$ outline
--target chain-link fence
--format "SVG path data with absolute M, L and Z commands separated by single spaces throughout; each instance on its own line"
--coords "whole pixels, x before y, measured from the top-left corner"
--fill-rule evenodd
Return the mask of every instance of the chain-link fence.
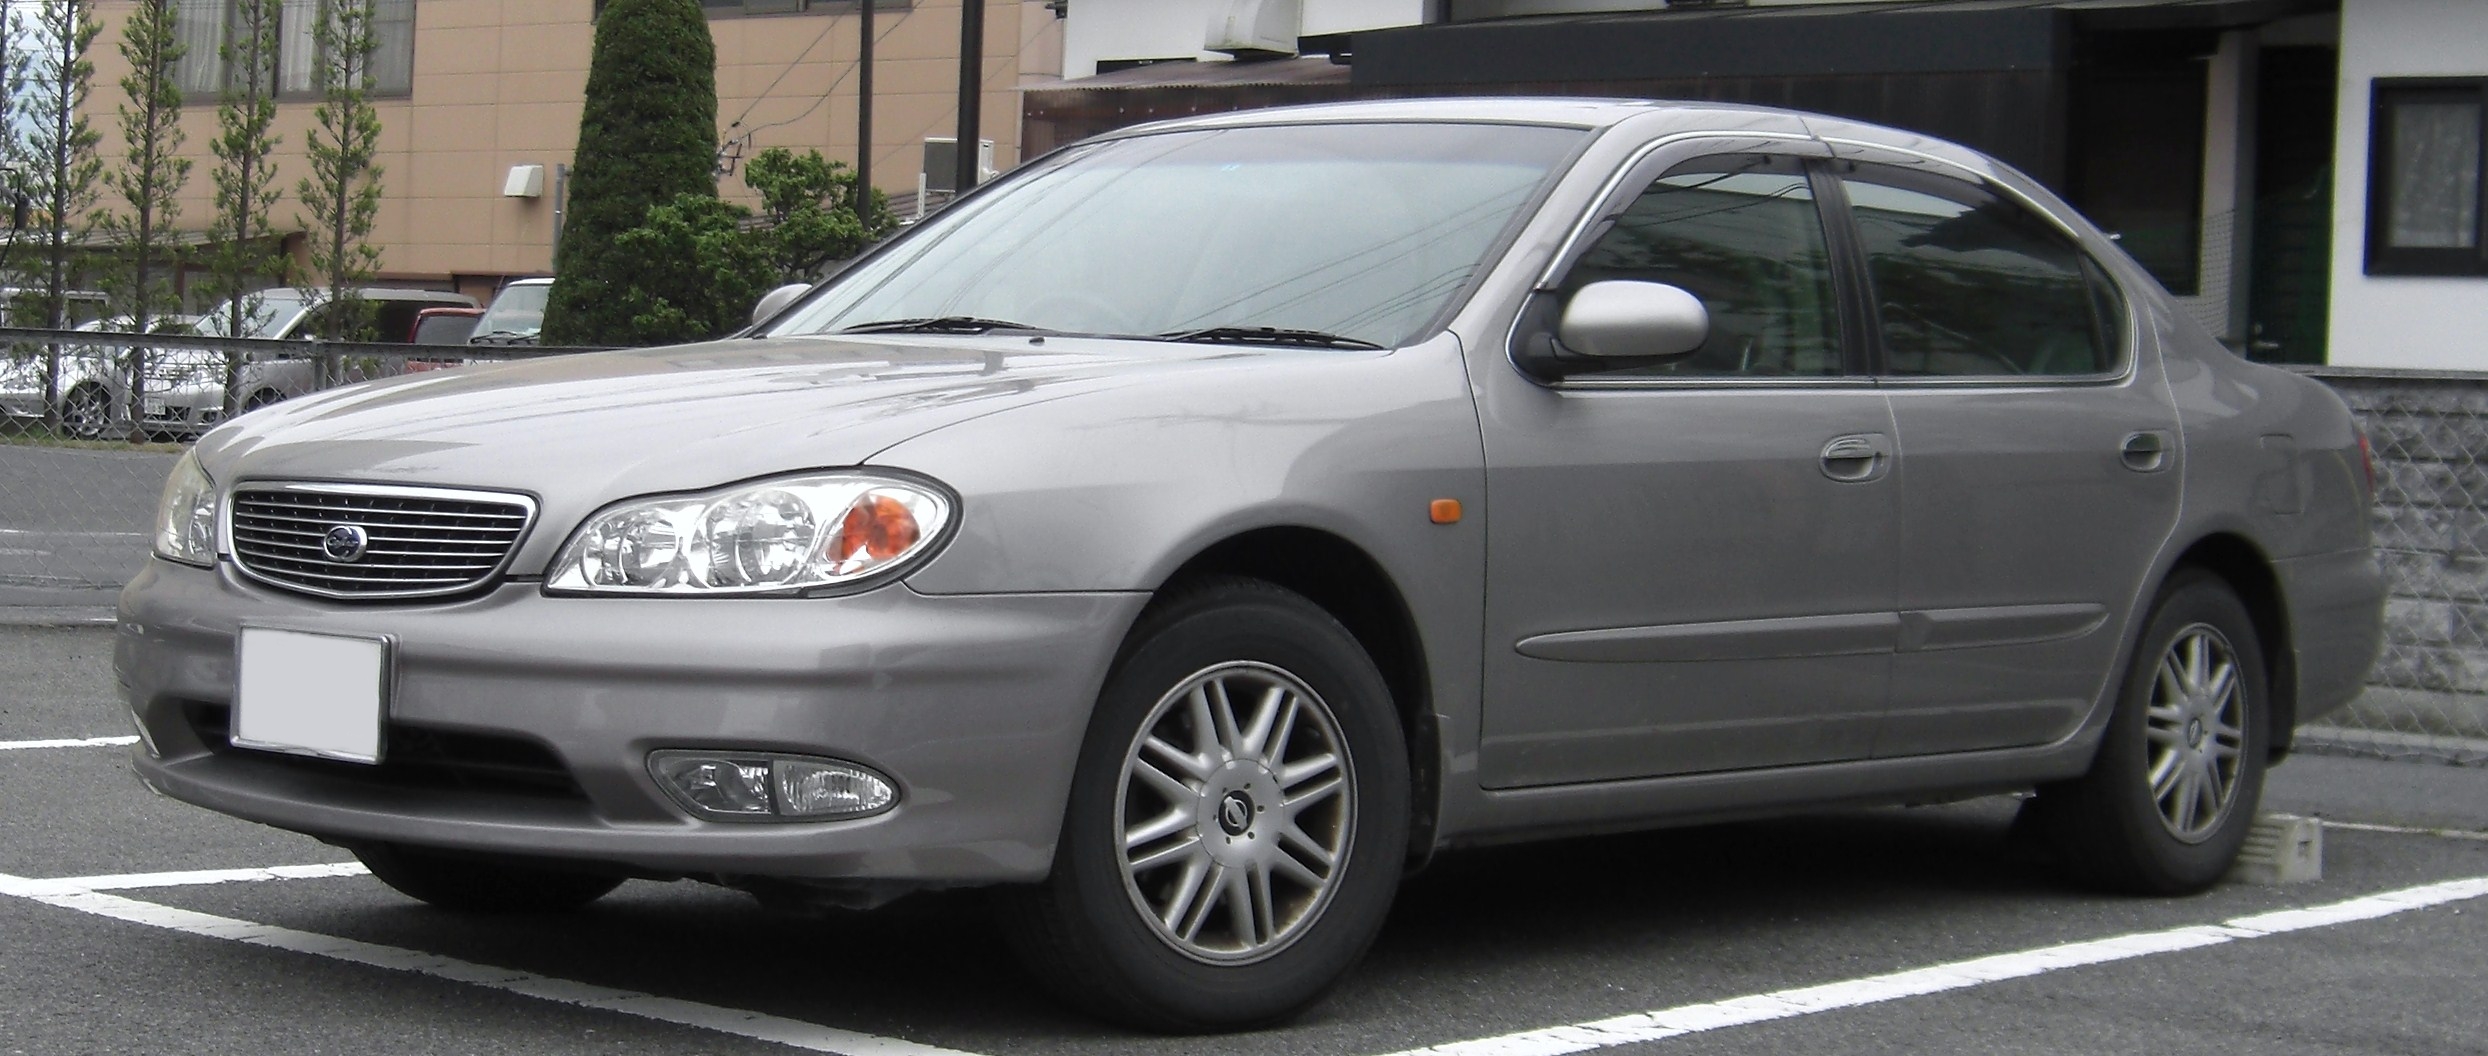
M 489 346 L 421 346 L 110 335 L 0 329 L 10 356 L 0 369 L 0 546 L 0 618 L 100 616 L 144 559 L 158 492 L 182 444 L 234 413 L 332 385 L 453 365 L 580 351 Z M 2379 486 L 2375 538 L 2391 587 L 2385 649 L 2362 699 L 2301 734 L 2309 748 L 2488 764 L 2488 378 L 2320 368 L 2312 372 L 2340 390 L 2359 414 L 2375 448 Z
M 2310 747 L 2488 765 L 2488 377 L 2320 367 L 2306 371 L 2334 386 L 2357 413 L 2373 447 L 2378 491 L 2374 517 L 2376 546 L 2389 585 L 2384 648 L 2365 693 L 2354 705 L 2303 732 Z

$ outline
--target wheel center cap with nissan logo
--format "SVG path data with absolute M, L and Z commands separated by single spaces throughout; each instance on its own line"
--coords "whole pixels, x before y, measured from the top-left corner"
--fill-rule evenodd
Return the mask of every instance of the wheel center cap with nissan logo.
M 1229 836 L 1239 836 L 1246 833 L 1250 827 L 1254 811 L 1251 799 L 1243 791 L 1230 791 L 1222 800 L 1219 807 L 1218 821 L 1222 830 Z
M 366 552 L 370 540 L 365 529 L 358 525 L 341 524 L 329 527 L 324 534 L 321 545 L 323 555 L 333 563 L 352 563 L 358 561 Z

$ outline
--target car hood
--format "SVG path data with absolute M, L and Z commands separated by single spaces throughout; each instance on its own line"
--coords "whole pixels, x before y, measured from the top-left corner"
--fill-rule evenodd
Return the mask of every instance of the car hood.
M 960 421 L 1154 375 L 1238 366 L 1268 356 L 1340 354 L 1052 337 L 1039 342 L 1024 337 L 734 340 L 687 346 L 553 357 L 496 366 L 426 372 L 318 393 L 255 412 L 213 432 L 198 444 L 202 467 L 221 484 L 254 479 L 338 480 L 518 490 L 542 500 L 547 519 L 582 516 L 597 506 L 631 495 L 700 489 L 779 472 L 860 464 L 895 443 Z

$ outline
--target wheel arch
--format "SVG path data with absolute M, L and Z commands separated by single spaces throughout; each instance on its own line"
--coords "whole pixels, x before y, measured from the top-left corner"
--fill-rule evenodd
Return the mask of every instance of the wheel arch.
M 2199 569 L 2217 576 L 2234 591 L 2247 610 L 2263 648 L 2271 697 L 2270 759 L 2275 762 L 2286 756 L 2293 742 L 2297 711 L 2298 679 L 2293 633 L 2279 581 L 2268 553 L 2244 536 L 2233 532 L 2219 531 L 2201 537 L 2182 550 L 2161 579 L 2162 587 L 2182 569 Z
M 1202 578 L 1232 576 L 1262 580 L 1300 594 L 1338 620 L 1371 656 L 1390 691 L 1406 741 L 1411 782 L 1409 850 L 1411 868 L 1419 867 L 1432 853 L 1440 805 L 1440 732 L 1435 717 L 1430 668 L 1411 608 L 1390 574 L 1363 548 L 1332 532 L 1304 526 L 1273 526 L 1246 530 L 1212 543 L 1179 565 L 1156 589 L 1160 597 Z

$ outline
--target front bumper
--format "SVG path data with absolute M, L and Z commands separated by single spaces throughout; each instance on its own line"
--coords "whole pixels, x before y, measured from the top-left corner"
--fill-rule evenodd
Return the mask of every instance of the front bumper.
M 477 852 L 566 859 L 637 872 L 969 884 L 1040 879 L 1047 872 L 1081 739 L 1113 651 L 1147 596 L 1129 593 L 926 596 L 899 585 L 831 599 L 552 598 L 530 583 L 507 583 L 470 600 L 424 605 L 339 605 L 272 591 L 242 579 L 227 565 L 207 571 L 153 559 L 122 593 L 115 664 L 125 698 L 148 737 L 135 766 L 149 786 L 187 803 L 344 843 L 382 841 Z M 243 624 L 394 639 L 389 743 L 433 749 L 421 771 L 387 757 L 379 767 L 296 759 L 224 746 L 216 722 L 233 697 L 235 633 Z M 723 822 L 692 819 L 657 787 L 645 764 L 649 752 L 669 748 L 717 748 L 827 756 L 861 762 L 895 778 L 901 798 L 889 812 L 848 822 Z M 509 780 L 515 756 L 537 761 L 516 784 Z

